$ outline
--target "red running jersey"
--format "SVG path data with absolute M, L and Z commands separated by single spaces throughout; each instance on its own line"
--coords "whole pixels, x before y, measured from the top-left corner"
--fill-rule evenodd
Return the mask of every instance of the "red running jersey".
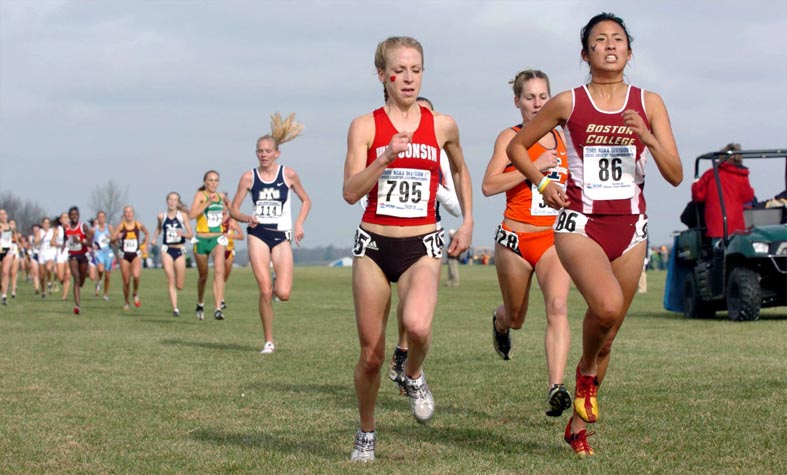
M 368 203 L 361 221 L 369 223 L 392 226 L 415 226 L 436 223 L 435 204 L 440 166 L 440 148 L 437 142 L 434 126 L 434 117 L 430 110 L 420 106 L 421 116 L 419 126 L 414 132 L 407 150 L 390 163 L 368 194 Z M 382 107 L 373 112 L 375 124 L 375 136 L 371 147 L 367 153 L 367 167 L 383 153 L 397 131 Z
M 85 244 L 86 240 L 86 235 L 84 231 L 84 226 L 82 222 L 79 222 L 76 228 L 71 228 L 70 223 L 65 228 L 65 232 L 66 246 L 69 252 L 69 255 L 78 255 L 87 253 L 88 250 Z

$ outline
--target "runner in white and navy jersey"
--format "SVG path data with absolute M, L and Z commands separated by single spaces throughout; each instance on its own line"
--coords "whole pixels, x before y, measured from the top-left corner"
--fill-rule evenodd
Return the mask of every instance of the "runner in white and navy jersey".
M 187 239 L 191 239 L 193 235 L 190 222 L 181 210 L 185 208 L 178 192 L 169 192 L 166 198 L 167 206 L 167 211 L 157 214 L 157 226 L 151 242 L 155 242 L 159 234 L 162 234 L 161 257 L 162 265 L 168 280 L 168 291 L 172 307 L 173 316 L 178 317 L 180 313 L 178 306 L 177 292 L 183 289 L 185 284 L 186 262 L 186 251 L 185 244 Z
M 260 137 L 256 143 L 256 155 L 260 165 L 244 173 L 240 179 L 237 191 L 230 207 L 230 216 L 239 222 L 248 223 L 247 238 L 249 258 L 259 289 L 258 308 L 263 328 L 265 341 L 261 353 L 268 354 L 276 350 L 273 338 L 273 294 L 283 301 L 289 300 L 292 287 L 293 269 L 292 239 L 298 246 L 304 237 L 303 225 L 311 208 L 311 201 L 294 169 L 278 163 L 280 145 L 297 137 L 303 129 L 302 125 L 294 121 L 294 114 L 283 120 L 278 113 L 272 116 L 270 134 Z M 293 193 L 302 201 L 299 213 L 293 224 L 291 202 Z M 251 214 L 241 213 L 240 207 L 247 193 L 251 198 L 253 209 Z M 276 276 L 275 285 L 272 280 L 270 272 L 271 262 Z

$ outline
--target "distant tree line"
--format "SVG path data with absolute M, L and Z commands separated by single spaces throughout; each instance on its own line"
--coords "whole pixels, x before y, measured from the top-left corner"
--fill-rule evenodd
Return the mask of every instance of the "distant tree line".
M 33 223 L 39 223 L 46 213 L 42 207 L 37 203 L 30 200 L 24 200 L 9 191 L 0 194 L 0 208 L 6 209 L 9 219 L 14 219 L 17 224 L 17 230 L 23 233 L 29 231 Z
M 112 179 L 104 184 L 96 186 L 91 193 L 87 212 L 82 209 L 82 217 L 85 222 L 94 217 L 99 210 L 105 211 L 107 215 L 107 221 L 113 224 L 119 222 L 123 206 L 127 205 L 128 187 L 123 188 Z M 14 219 L 20 232 L 27 233 L 34 223 L 40 223 L 44 216 L 54 220 L 60 212 L 65 212 L 72 204 L 65 204 L 63 209 L 55 210 L 51 215 L 38 203 L 31 200 L 25 200 L 10 191 L 6 191 L 0 194 L 0 207 L 7 211 L 9 219 Z

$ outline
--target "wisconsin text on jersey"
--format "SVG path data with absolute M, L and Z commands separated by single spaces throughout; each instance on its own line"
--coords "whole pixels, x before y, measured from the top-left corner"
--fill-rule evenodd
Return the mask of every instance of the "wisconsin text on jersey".
M 406 151 L 402 152 L 398 155 L 398 158 L 412 158 L 429 160 L 437 163 L 439 159 L 439 154 L 437 148 L 426 144 L 409 143 Z M 379 157 L 384 153 L 388 146 L 382 146 L 376 148 L 376 156 Z
M 610 134 L 608 135 L 587 135 L 586 144 L 626 145 L 634 145 L 635 137 L 630 127 L 624 126 L 618 126 L 599 124 L 589 124 L 585 132 L 589 133 Z

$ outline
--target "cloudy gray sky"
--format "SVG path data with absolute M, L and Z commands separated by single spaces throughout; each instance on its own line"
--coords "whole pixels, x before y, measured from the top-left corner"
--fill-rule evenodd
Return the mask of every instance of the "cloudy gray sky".
M 676 189 L 666 184 L 649 162 L 646 190 L 652 243 L 669 243 L 671 231 L 681 228 L 678 217 L 690 194 L 694 157 L 735 140 L 748 148 L 787 148 L 787 1 L 724 1 L 452 1 L 416 2 L 328 1 L 266 2 L 205 0 L 139 1 L 114 0 L 90 1 L 2 0 L 0 5 L 0 189 L 40 203 L 51 215 L 75 203 L 87 213 L 91 190 L 110 179 L 129 187 L 129 197 L 140 219 L 152 226 L 169 190 L 178 190 L 189 203 L 208 168 L 220 170 L 223 189 L 233 193 L 241 173 L 255 165 L 255 139 L 269 130 L 269 114 L 295 112 L 306 127 L 303 137 L 282 146 L 281 162 L 296 169 L 315 204 L 306 225 L 305 246 L 348 246 L 361 212 L 341 199 L 342 169 L 350 120 L 382 104 L 382 88 L 376 79 L 372 58 L 377 42 L 391 35 L 409 35 L 420 39 L 426 52 L 422 94 L 434 100 L 437 109 L 456 118 L 473 180 L 476 246 L 491 246 L 493 233 L 502 216 L 504 197 L 483 198 L 479 186 L 498 131 L 519 121 L 508 82 L 522 68 L 537 67 L 551 74 L 554 94 L 585 82 L 588 73 L 580 59 L 579 29 L 596 13 L 609 10 L 624 18 L 634 37 L 634 56 L 627 73 L 631 83 L 660 94 L 667 104 L 686 173 L 684 183 Z M 784 164 L 752 165 L 752 179 L 759 198 L 773 196 L 784 188 Z

